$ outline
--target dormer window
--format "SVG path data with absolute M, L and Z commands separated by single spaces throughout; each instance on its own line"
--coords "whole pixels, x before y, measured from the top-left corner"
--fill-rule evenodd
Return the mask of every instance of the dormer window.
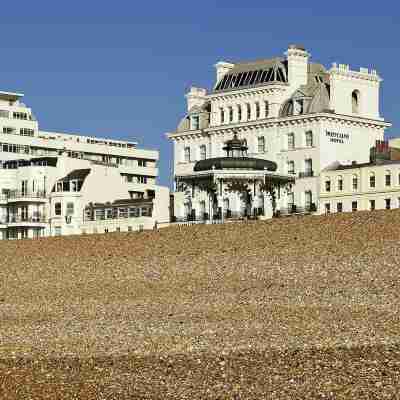
M 352 93 L 352 112 L 353 114 L 357 114 L 359 113 L 360 99 L 360 94 L 358 90 L 354 90 Z
M 241 121 L 242 119 L 242 110 L 241 105 L 239 105 L 237 106 L 238 116 L 238 121 Z
M 194 130 L 199 130 L 200 126 L 200 120 L 198 115 L 195 115 L 191 117 L 191 129 Z
M 229 122 L 233 122 L 233 108 L 231 107 L 228 108 L 229 112 Z
M 255 105 L 256 117 L 257 119 L 260 118 L 260 105 L 257 101 Z
M 304 104 L 303 99 L 299 99 L 294 101 L 294 107 L 293 114 L 296 115 L 300 115 L 304 113 Z

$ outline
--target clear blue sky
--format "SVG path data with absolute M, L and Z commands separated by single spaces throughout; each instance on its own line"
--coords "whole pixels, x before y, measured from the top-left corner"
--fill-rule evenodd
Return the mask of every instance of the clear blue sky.
M 291 42 L 303 44 L 312 54 L 312 58 L 328 67 L 334 62 L 346 63 L 355 68 L 362 66 L 376 68 L 384 79 L 381 100 L 382 115 L 394 125 L 388 132 L 389 137 L 400 135 L 399 95 L 400 79 L 399 68 L 400 6 L 394 2 L 316 1 L 306 1 L 304 7 L 297 2 L 286 1 L 286 6 L 277 6 L 284 2 L 250 1 L 138 1 L 38 0 L 34 1 L 7 2 L 1 3 L 0 90 L 24 92 L 26 96 L 25 102 L 32 107 L 39 120 L 42 129 L 126 139 L 136 138 L 142 147 L 159 149 L 161 153 L 160 168 L 160 183 L 169 184 L 172 158 L 172 147 L 163 134 L 173 130 L 185 112 L 184 93 L 191 84 L 211 88 L 215 78 L 214 64 L 219 60 L 239 61 L 281 56 Z

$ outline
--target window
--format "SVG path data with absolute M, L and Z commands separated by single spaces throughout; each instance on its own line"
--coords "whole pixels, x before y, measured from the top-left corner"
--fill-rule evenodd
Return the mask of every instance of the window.
M 147 176 L 138 176 L 137 179 L 138 183 L 145 184 L 147 184 Z
M 391 186 L 391 176 L 390 171 L 386 171 L 385 178 L 385 186 Z
M 251 118 L 251 107 L 249 103 L 246 104 L 247 116 L 247 120 L 250 120 Z
M 357 114 L 359 113 L 359 110 L 360 94 L 358 90 L 354 90 L 352 93 L 352 113 Z
M 229 113 L 229 122 L 233 122 L 233 107 L 229 107 L 228 109 Z
M 26 120 L 28 119 L 28 115 L 27 113 L 19 112 L 13 112 L 13 118 L 16 119 Z
M 220 118 L 221 124 L 225 123 L 225 113 L 223 108 L 220 108 Z
M 287 170 L 288 174 L 295 174 L 295 166 L 294 161 L 288 161 L 287 164 Z
M 369 202 L 370 206 L 370 210 L 372 211 L 375 210 L 375 200 L 370 200 Z
M 57 226 L 54 228 L 54 236 L 61 236 L 61 227 Z
M 306 147 L 312 147 L 313 145 L 313 135 L 312 131 L 307 131 L 305 135 L 306 141 Z
M 357 211 L 357 206 L 358 208 L 357 201 L 353 201 L 352 204 L 352 210 L 353 212 Z
M 337 212 L 339 213 L 343 211 L 343 204 L 340 202 L 338 202 L 337 205 Z
M 34 130 L 32 129 L 25 128 L 21 128 L 20 131 L 20 135 L 25 136 L 34 136 Z
M 311 190 L 309 190 L 305 192 L 305 207 L 307 211 L 310 211 L 312 202 L 312 194 Z
M 138 166 L 142 167 L 146 167 L 147 163 L 147 161 L 142 159 L 139 159 L 138 162 Z
M 287 136 L 287 141 L 288 139 L 287 144 L 288 150 L 290 150 L 294 149 L 295 145 L 295 142 L 294 133 L 289 133 Z
M 68 202 L 66 208 L 66 215 L 68 216 L 72 216 L 74 213 L 74 203 L 72 202 Z
M 294 115 L 298 115 L 303 114 L 303 100 L 301 99 L 299 100 L 295 100 L 293 106 L 294 104 L 294 108 L 293 113 Z
M 237 107 L 238 115 L 238 121 L 241 121 L 242 119 L 242 108 L 239 104 Z
M 206 145 L 201 145 L 200 148 L 200 158 L 201 160 L 205 160 L 206 158 Z
M 185 162 L 189 162 L 191 161 L 190 154 L 190 147 L 185 147 L 184 150 L 184 160 Z
M 312 159 L 305 159 L 305 176 L 313 176 L 313 170 L 312 163 Z
M 330 203 L 325 203 L 325 213 L 328 214 L 330 213 Z
M 352 182 L 352 186 L 353 190 L 357 190 L 358 188 L 358 177 L 355 175 L 353 175 Z
M 95 212 L 95 220 L 104 220 L 105 218 L 105 209 L 101 208 L 100 209 L 96 209 Z
M 326 192 L 330 192 L 331 190 L 331 182 L 330 180 L 326 180 L 325 183 L 325 190 Z
M 199 122 L 199 116 L 197 115 L 191 117 L 191 129 L 194 130 L 198 130 L 200 125 Z
M 376 182 L 375 174 L 372 171 L 370 174 L 369 180 L 369 184 L 370 188 L 375 188 Z
M 128 208 L 119 208 L 119 218 L 128 218 Z
M 391 207 L 391 199 L 389 198 L 390 199 L 385 199 L 385 207 L 386 209 L 390 209 Z
M 269 115 L 269 103 L 270 102 L 266 101 L 264 103 L 264 115 L 266 119 Z
M 22 196 L 26 196 L 28 191 L 28 181 L 26 180 L 22 180 L 21 183 L 21 190 Z
M 343 189 L 343 178 L 344 177 L 340 176 L 339 175 L 337 183 L 337 187 L 338 191 L 342 191 Z
M 255 104 L 256 117 L 257 119 L 260 118 L 260 104 L 261 103 L 257 102 Z
M 3 127 L 3 133 L 6 134 L 14 134 L 16 130 L 15 128 L 11 127 Z
M 258 137 L 258 153 L 264 153 L 265 151 L 265 137 Z
M 57 202 L 54 207 L 55 213 L 56 216 L 60 216 L 61 214 L 61 202 Z

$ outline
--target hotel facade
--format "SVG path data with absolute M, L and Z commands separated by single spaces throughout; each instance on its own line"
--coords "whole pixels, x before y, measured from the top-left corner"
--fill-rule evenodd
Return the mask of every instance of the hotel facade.
M 24 95 L 16 93 L 0 92 L 0 239 L 14 239 L 58 235 L 127 231 L 153 228 L 154 224 L 169 221 L 169 189 L 156 184 L 158 152 L 153 150 L 139 149 L 136 142 L 131 142 L 93 137 L 41 131 L 32 110 L 20 101 Z
M 202 210 L 211 208 L 220 216 L 233 214 L 271 216 L 271 207 L 276 215 L 296 213 L 325 213 L 325 199 L 322 203 L 321 175 L 326 168 L 337 162 L 341 165 L 362 164 L 370 162 L 370 149 L 384 139 L 385 129 L 390 126 L 380 114 L 379 101 L 381 79 L 376 70 L 364 68 L 355 71 L 345 64 L 333 64 L 329 69 L 319 63 L 311 62 L 309 53 L 301 46 L 291 45 L 283 57 L 247 62 L 234 63 L 222 61 L 216 64 L 216 79 L 212 90 L 192 87 L 186 95 L 187 111 L 175 130 L 166 134 L 174 145 L 175 214 L 177 218 L 197 218 L 204 214 Z M 247 170 L 243 162 L 225 169 L 218 161 L 225 156 L 226 143 L 235 136 L 246 148 L 245 158 L 266 160 L 275 164 L 273 173 L 284 178 L 286 183 L 274 185 L 273 190 L 261 190 L 270 182 L 267 175 L 261 186 L 255 187 L 252 168 Z M 213 184 L 222 183 L 221 187 L 210 197 L 198 183 L 204 173 L 214 177 Z M 198 166 L 208 160 L 208 172 Z M 237 176 L 242 176 L 242 184 L 237 185 Z

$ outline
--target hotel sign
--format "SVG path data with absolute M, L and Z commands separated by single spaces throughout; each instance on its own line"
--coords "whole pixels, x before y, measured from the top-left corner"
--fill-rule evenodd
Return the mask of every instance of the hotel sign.
M 330 131 L 326 131 L 326 136 L 329 137 L 330 141 L 330 142 L 337 143 L 342 143 L 342 145 L 345 141 L 349 141 L 349 134 L 336 132 Z

